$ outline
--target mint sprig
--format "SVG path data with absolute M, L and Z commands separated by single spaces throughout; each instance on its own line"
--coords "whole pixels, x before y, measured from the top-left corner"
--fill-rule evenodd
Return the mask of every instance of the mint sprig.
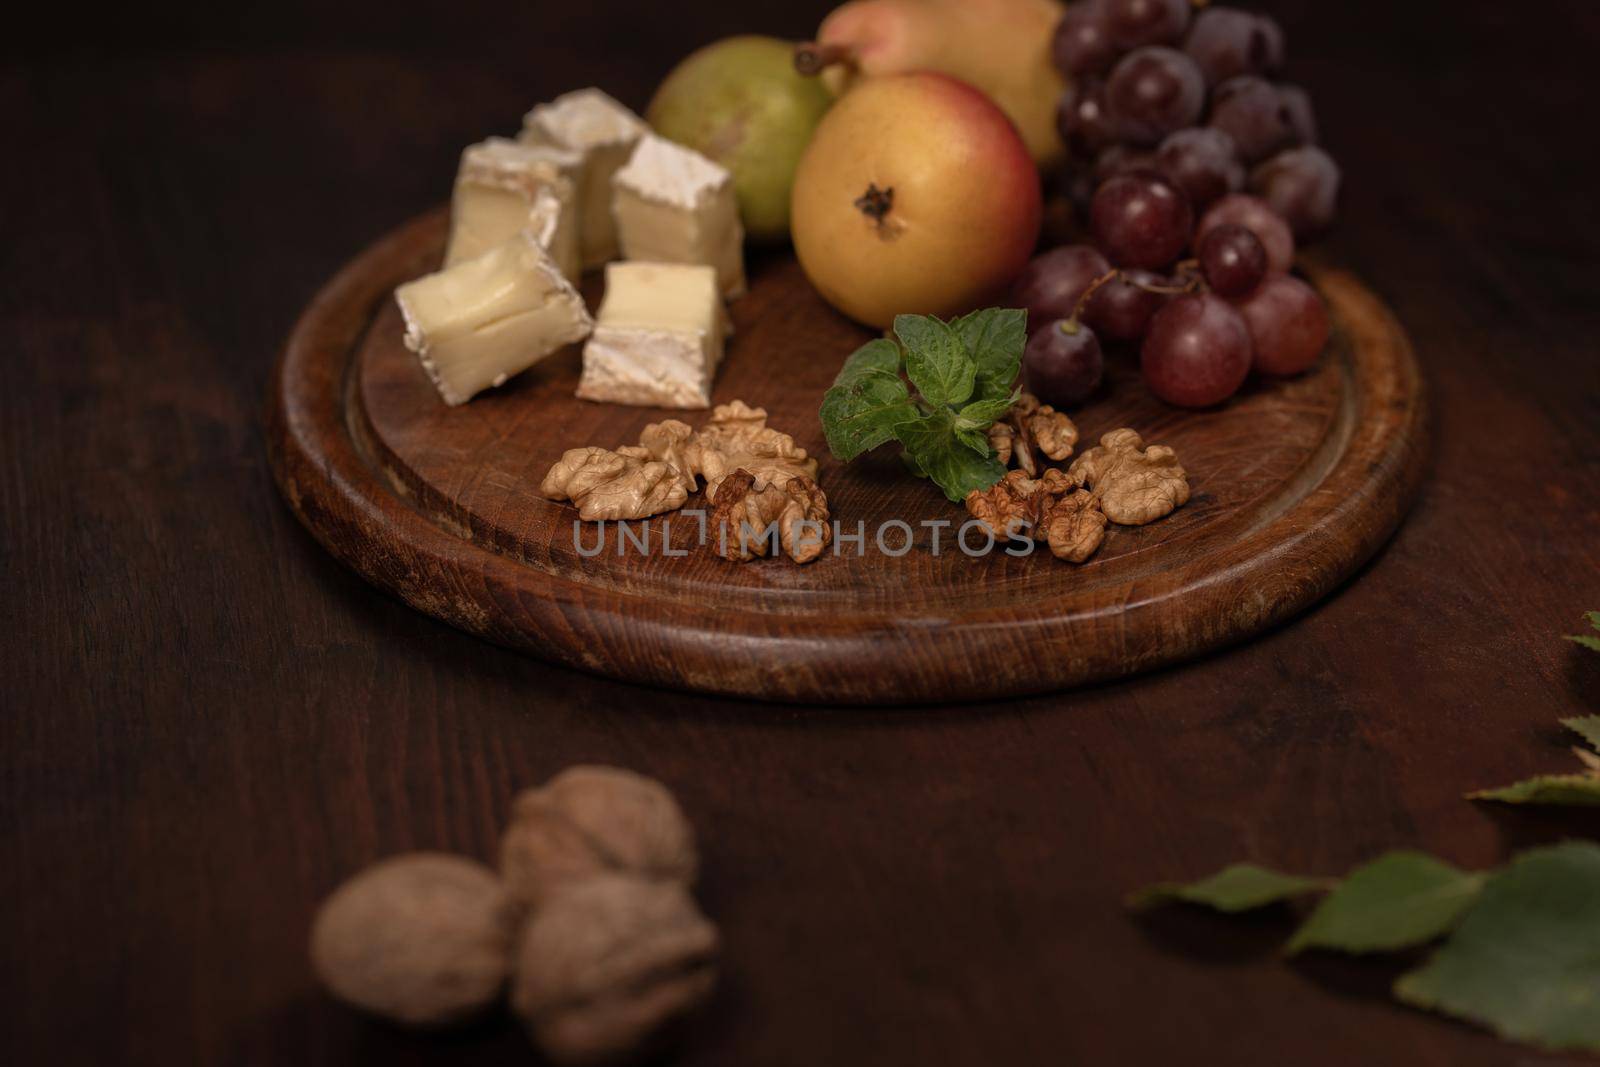
M 1009 410 L 1016 397 L 1014 387 L 1026 338 L 1026 311 L 994 308 L 972 313 L 947 322 L 931 316 L 903 315 L 895 319 L 894 335 L 868 342 L 848 358 L 822 402 L 820 417 L 831 452 L 843 462 L 894 440 L 902 446 L 907 466 L 914 474 L 932 479 L 952 501 L 961 502 L 972 489 L 988 489 L 1006 473 L 988 444 L 987 430 Z

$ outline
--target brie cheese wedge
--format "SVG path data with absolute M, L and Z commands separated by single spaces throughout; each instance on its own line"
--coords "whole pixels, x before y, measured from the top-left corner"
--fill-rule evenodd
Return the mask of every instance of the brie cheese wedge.
M 398 287 L 395 296 L 405 323 L 404 344 L 413 352 L 447 404 L 460 405 L 485 388 L 495 387 L 567 345 L 587 337 L 594 325 L 581 297 L 529 230 L 523 230 L 509 241 L 473 258 Z
M 618 256 L 617 234 L 611 213 L 611 178 L 628 159 L 647 127 L 643 120 L 605 93 L 593 88 L 568 93 L 527 113 L 519 140 L 525 144 L 555 147 L 578 153 L 582 159 L 577 187 L 581 216 L 579 230 L 584 268 L 598 266 Z
M 713 379 L 723 354 L 724 318 L 715 269 L 707 265 L 630 262 L 611 263 L 606 270 L 606 291 L 592 336 L 586 345 L 577 396 L 587 400 L 666 408 L 709 408 Z
M 721 292 L 728 299 L 742 295 L 746 288 L 743 261 L 743 235 L 731 173 L 698 153 L 648 133 L 639 142 L 628 163 L 614 174 L 612 206 L 623 256 L 628 259 L 655 262 L 708 264 L 716 268 Z
M 570 183 L 562 182 L 560 187 L 546 187 L 539 191 L 525 221 L 525 228 L 531 232 L 540 245 L 550 256 L 563 275 L 576 286 L 582 274 L 576 206 L 571 195 L 572 189 Z
M 451 227 L 445 258 L 445 267 L 476 257 L 511 239 L 526 226 L 542 191 L 554 196 L 574 217 L 577 210 L 576 190 L 582 159 L 579 154 L 562 149 L 526 145 L 504 138 L 492 138 L 468 147 L 462 154 L 452 200 Z

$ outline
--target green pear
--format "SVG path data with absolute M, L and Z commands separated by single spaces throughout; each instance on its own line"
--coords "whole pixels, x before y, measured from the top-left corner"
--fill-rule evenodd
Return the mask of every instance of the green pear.
M 747 35 L 728 38 L 699 49 L 680 63 L 660 85 L 646 113 L 650 125 L 663 137 L 691 148 L 719 163 L 732 172 L 746 234 L 757 240 L 781 240 L 788 237 L 791 187 L 799 160 L 832 97 L 817 78 L 801 76 L 793 67 L 794 44 L 774 38 Z

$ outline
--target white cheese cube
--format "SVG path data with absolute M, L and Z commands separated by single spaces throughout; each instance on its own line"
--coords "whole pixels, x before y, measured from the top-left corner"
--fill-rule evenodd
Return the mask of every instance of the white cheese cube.
M 578 228 L 579 222 L 570 183 L 562 182 L 559 187 L 548 187 L 540 190 L 528 215 L 525 228 L 529 230 L 568 280 L 576 284 L 582 274 Z
M 611 213 L 611 178 L 627 161 L 640 137 L 648 130 L 642 119 L 600 90 L 591 88 L 568 93 L 549 103 L 534 108 L 525 117 L 519 140 L 527 144 L 551 146 L 577 152 L 583 157 L 577 193 L 581 210 L 580 237 L 584 267 L 596 267 L 618 256 L 617 234 Z
M 722 357 L 725 326 L 715 269 L 706 265 L 619 262 L 606 268 L 606 291 L 593 334 L 584 349 L 583 371 L 576 394 L 582 399 L 614 403 L 672 408 L 709 408 L 714 374 Z
M 728 299 L 742 295 L 746 287 L 743 260 L 743 235 L 731 173 L 724 168 L 696 152 L 649 133 L 642 138 L 629 161 L 613 178 L 613 210 L 623 256 L 629 260 L 707 264 L 716 268 L 721 291 Z
M 511 240 L 476 257 L 398 287 L 395 296 L 406 325 L 404 342 L 417 356 L 447 404 L 459 405 L 484 389 L 497 386 L 565 346 L 586 337 L 594 326 L 581 297 L 529 231 L 524 230 Z
M 478 256 L 511 239 L 525 226 L 541 192 L 547 191 L 576 210 L 576 184 L 580 175 L 582 156 L 563 149 L 526 145 L 503 138 L 492 138 L 468 147 L 462 154 L 452 200 L 451 230 L 445 257 L 445 267 Z

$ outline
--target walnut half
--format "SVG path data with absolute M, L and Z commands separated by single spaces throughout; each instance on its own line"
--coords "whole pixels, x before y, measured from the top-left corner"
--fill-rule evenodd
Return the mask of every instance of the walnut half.
M 595 447 L 568 450 L 547 474 L 540 487 L 541 494 L 556 500 L 569 500 L 579 508 L 580 518 L 593 521 L 644 518 L 681 507 L 687 499 L 688 491 L 680 472 L 669 464 L 640 456 L 640 449 L 609 450 Z
M 1080 432 L 1070 417 L 1048 405 L 1041 404 L 1033 394 L 1022 392 L 1006 416 L 991 427 L 988 435 L 990 445 L 1002 465 L 1009 465 L 1014 461 L 1017 468 L 1031 477 L 1037 476 L 1040 466 L 1036 453 L 1056 462 L 1070 457 Z
M 1110 521 L 1123 525 L 1144 525 L 1166 516 L 1189 499 L 1190 491 L 1185 470 L 1179 465 L 1172 449 L 1162 446 L 1144 447 L 1141 437 L 1133 430 L 1125 428 L 1109 432 L 1101 438 L 1101 444 L 1080 455 L 1067 471 L 1073 482 L 1092 491 Z
M 1042 518 L 1060 496 L 1072 490 L 1073 485 L 1063 472 L 1055 468 L 1046 468 L 1038 479 L 1031 478 L 1022 470 L 1011 471 L 988 490 L 972 490 L 964 501 L 970 514 L 985 525 L 995 538 L 1002 540 L 1015 536 L 1043 536 L 1037 531 Z
M 716 528 L 728 523 L 735 549 L 727 557 L 744 560 L 768 554 L 765 549 L 742 545 L 739 535 L 742 520 L 759 532 L 777 520 L 784 551 L 798 563 L 817 559 L 831 539 L 826 497 L 816 483 L 817 463 L 790 435 L 767 426 L 767 411 L 736 401 L 716 407 L 708 423 L 699 431 L 676 419 L 647 425 L 637 445 L 610 449 L 591 447 L 570 450 L 551 468 L 540 487 L 546 497 L 574 502 L 584 520 L 620 520 L 644 518 L 681 507 L 703 481 L 708 503 L 726 510 Z M 719 494 L 719 487 L 737 471 L 751 476 L 727 494 Z
M 826 498 L 814 481 L 801 474 L 776 483 L 742 467 L 727 474 L 708 495 L 714 507 L 709 525 L 716 550 L 726 558 L 743 562 L 769 554 L 772 548 L 768 531 L 774 529 L 783 551 L 797 563 L 809 563 L 820 556 L 832 537 Z
M 1037 529 L 1044 537 L 1053 555 L 1071 563 L 1083 563 L 1098 550 L 1104 540 L 1107 518 L 1097 499 L 1088 491 L 1080 489 L 1057 500 L 1044 515 Z

